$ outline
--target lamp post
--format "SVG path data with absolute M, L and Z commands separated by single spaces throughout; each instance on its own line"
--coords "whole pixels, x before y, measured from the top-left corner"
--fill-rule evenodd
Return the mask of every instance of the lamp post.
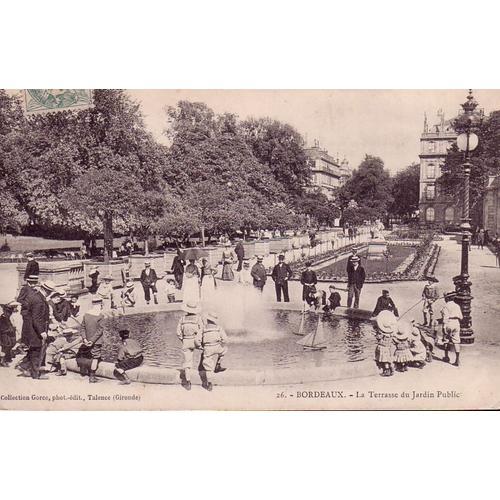
M 482 118 L 482 114 L 475 111 L 478 105 L 470 89 L 466 102 L 462 104 L 463 112 L 455 121 L 454 125 L 455 129 L 459 134 L 457 138 L 457 147 L 464 152 L 463 174 L 464 182 L 463 207 L 461 229 L 462 229 L 461 266 L 460 274 L 453 279 L 457 295 L 455 300 L 461 307 L 463 318 L 460 323 L 461 325 L 460 332 L 461 344 L 474 344 L 474 333 L 472 328 L 471 305 L 472 298 L 471 291 L 471 284 L 468 266 L 469 247 L 471 234 L 469 191 L 470 172 L 471 172 L 470 152 L 476 149 L 479 141 L 477 136 L 474 132 L 478 127 Z

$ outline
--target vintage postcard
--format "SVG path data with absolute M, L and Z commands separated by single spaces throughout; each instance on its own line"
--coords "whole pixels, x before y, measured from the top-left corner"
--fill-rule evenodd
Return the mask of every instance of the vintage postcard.
M 0 89 L 0 410 L 245 410 L 500 409 L 500 90 L 186 90 Z

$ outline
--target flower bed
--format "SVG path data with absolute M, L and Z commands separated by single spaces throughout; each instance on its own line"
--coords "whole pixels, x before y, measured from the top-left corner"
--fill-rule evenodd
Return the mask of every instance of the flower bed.
M 438 245 L 432 243 L 432 235 L 428 235 L 418 246 L 414 245 L 400 245 L 403 246 L 411 246 L 415 248 L 415 252 L 406 257 L 393 271 L 387 272 L 379 271 L 373 272 L 367 277 L 366 282 L 378 283 L 392 281 L 421 280 L 429 272 L 433 271 L 438 259 L 440 249 Z M 347 274 L 339 275 L 331 272 L 318 270 L 316 273 L 319 280 L 345 282 L 347 282 Z M 299 277 L 301 272 L 304 268 L 302 263 L 296 263 L 293 267 L 295 277 Z M 347 247 L 332 253 L 331 257 L 349 252 Z M 321 260 L 313 261 L 313 266 L 327 259 L 323 255 Z

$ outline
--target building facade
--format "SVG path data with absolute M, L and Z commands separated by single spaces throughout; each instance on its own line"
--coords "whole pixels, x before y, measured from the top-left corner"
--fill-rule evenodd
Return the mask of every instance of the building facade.
M 460 224 L 461 214 L 461 207 L 453 200 L 439 192 L 437 181 L 441 174 L 441 167 L 444 163 L 449 149 L 456 140 L 457 135 L 452 126 L 450 120 L 445 120 L 444 113 L 440 110 L 438 114 L 439 123 L 429 127 L 426 116 L 424 120 L 424 129 L 420 139 L 420 154 L 419 215 L 420 225 L 442 227 Z
M 483 203 L 483 215 L 484 229 L 489 231 L 490 236 L 492 237 L 496 234 L 500 234 L 500 176 L 490 176 Z
M 337 158 L 330 155 L 327 150 L 321 148 L 316 140 L 314 146 L 305 149 L 311 172 L 311 189 L 318 189 L 330 199 L 334 198 L 334 190 L 344 184 L 351 174 L 348 161 L 345 159 L 341 161 Z

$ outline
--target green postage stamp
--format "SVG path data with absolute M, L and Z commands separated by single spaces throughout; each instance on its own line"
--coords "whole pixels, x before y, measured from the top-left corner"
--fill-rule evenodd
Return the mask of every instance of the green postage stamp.
M 87 108 L 92 106 L 92 91 L 88 89 L 28 89 L 24 91 L 25 97 L 25 105 L 27 113 L 44 113 L 75 109 L 78 110 Z

